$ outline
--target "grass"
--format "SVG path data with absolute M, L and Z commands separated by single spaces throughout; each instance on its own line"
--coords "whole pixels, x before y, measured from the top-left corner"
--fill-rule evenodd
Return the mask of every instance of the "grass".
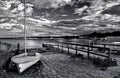
M 42 64 L 38 63 L 30 68 L 31 69 L 26 70 L 21 76 L 18 72 L 11 70 L 10 70 L 7 72 L 6 72 L 2 70 L 0 71 L 4 74 L 0 74 L 0 77 L 5 78 L 3 77 L 10 78 L 8 77 L 17 78 L 113 78 L 111 77 L 115 76 L 116 72 L 115 71 L 116 69 L 113 68 L 109 69 L 109 68 L 105 71 L 101 71 L 100 69 L 96 68 L 90 60 L 85 60 L 87 59 L 82 60 L 81 58 L 78 58 L 82 56 L 83 55 L 77 55 L 79 56 L 77 58 L 74 58 L 74 55 L 72 59 L 71 56 L 63 53 L 53 52 L 50 51 L 50 53 L 47 49 L 48 52 L 47 53 L 45 49 L 41 49 L 35 48 L 37 49 L 30 49 L 27 51 L 32 52 L 38 52 L 42 54 L 42 60 L 41 58 Z M 1 58 L 5 58 L 6 58 L 6 54 L 2 53 L 4 56 L 1 55 Z M 21 53 L 25 51 L 23 50 L 19 51 L 21 52 Z M 13 52 L 15 52 L 14 50 Z M 114 71 L 112 70 L 114 69 Z M 112 76 L 111 74 L 112 72 Z M 2 59 L 3 60 L 5 59 Z

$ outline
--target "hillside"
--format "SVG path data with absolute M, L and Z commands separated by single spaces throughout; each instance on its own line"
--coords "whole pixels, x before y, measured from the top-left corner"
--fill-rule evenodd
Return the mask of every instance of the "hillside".
M 87 35 L 85 36 L 92 37 L 102 37 L 115 36 L 120 36 L 120 31 L 116 31 L 112 32 L 108 32 L 102 33 L 98 32 L 94 32 Z

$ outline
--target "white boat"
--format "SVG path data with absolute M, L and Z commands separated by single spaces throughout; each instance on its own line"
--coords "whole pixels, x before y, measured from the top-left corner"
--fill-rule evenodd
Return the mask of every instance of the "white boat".
M 24 3 L 24 10 L 25 8 L 24 13 L 24 37 L 25 41 L 24 39 L 25 43 L 24 41 L 25 49 L 24 53 L 16 55 L 11 58 L 11 61 L 17 66 L 19 73 L 22 73 L 27 69 L 38 62 L 40 60 L 41 56 L 41 54 L 39 53 L 35 53 L 31 55 L 28 51 L 27 53 L 26 39 L 27 41 L 26 34 L 26 30 L 27 32 L 26 27 L 27 29 L 26 24 L 26 15 L 27 17 L 26 12 L 26 0 L 24 0 L 25 5 Z
M 40 61 L 41 57 L 41 54 L 39 53 L 35 53 L 35 55 L 29 55 L 25 53 L 23 53 L 12 57 L 11 60 L 14 64 L 15 63 L 18 69 L 19 73 L 22 73 L 23 72 L 30 67 L 39 61 Z

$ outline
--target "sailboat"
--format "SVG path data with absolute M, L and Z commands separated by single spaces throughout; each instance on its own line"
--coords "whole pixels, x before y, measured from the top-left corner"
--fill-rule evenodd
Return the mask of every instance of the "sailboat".
M 26 34 L 26 21 L 25 23 L 26 19 L 26 1 L 24 0 L 24 8 L 25 6 L 24 13 L 24 41 L 25 49 L 24 53 L 16 55 L 11 58 L 11 60 L 17 67 L 17 69 L 19 73 L 23 73 L 25 70 L 29 68 L 35 64 L 39 61 L 40 61 L 40 60 L 42 56 L 40 53 L 36 53 L 32 54 L 34 53 L 29 54 L 27 51 L 26 42 L 27 41 Z

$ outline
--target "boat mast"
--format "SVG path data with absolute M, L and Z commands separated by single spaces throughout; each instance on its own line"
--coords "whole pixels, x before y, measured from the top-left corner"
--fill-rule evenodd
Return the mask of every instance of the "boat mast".
M 26 28 L 26 0 L 24 0 L 24 40 L 25 38 L 24 42 L 25 48 L 25 53 L 27 53 L 27 51 L 26 48 L 27 50 L 26 43 L 26 31 L 27 33 Z

